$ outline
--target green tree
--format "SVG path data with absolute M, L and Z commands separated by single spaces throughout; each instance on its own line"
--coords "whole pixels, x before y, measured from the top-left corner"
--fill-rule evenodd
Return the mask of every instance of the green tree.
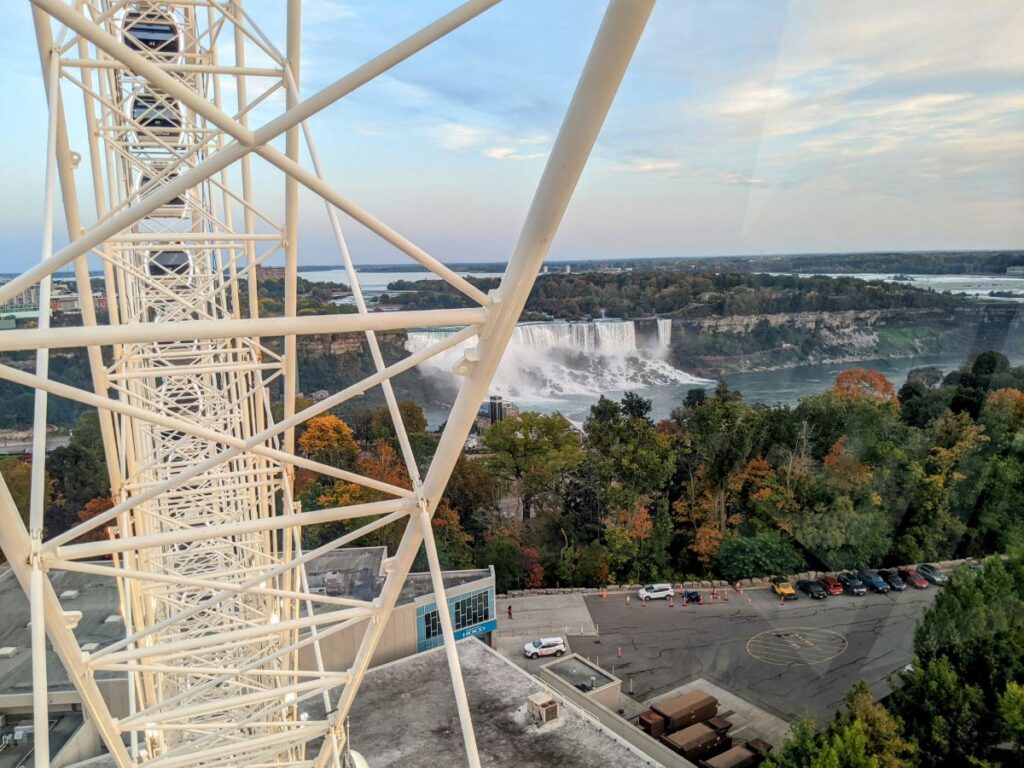
M 19 457 L 9 456 L 0 458 L 0 474 L 27 528 L 28 525 L 30 507 L 31 487 L 31 465 Z
M 607 549 L 607 562 L 609 570 L 609 578 L 613 581 L 619 581 L 631 578 L 633 568 L 639 549 L 638 545 L 625 526 L 619 525 L 611 525 L 606 529 L 605 542 Z
M 485 468 L 483 461 L 470 458 L 461 453 L 455 464 L 443 497 L 459 516 L 464 530 L 471 536 L 474 542 L 482 541 L 486 530 L 487 518 L 497 509 L 498 491 L 494 476 Z
M 578 465 L 582 458 L 580 439 L 573 431 L 570 423 L 560 414 L 544 415 L 527 411 L 517 418 L 500 421 L 492 425 L 483 435 L 483 443 L 490 454 L 484 461 L 493 474 L 511 483 L 521 499 L 524 520 L 529 520 L 537 501 L 557 490 L 566 475 Z
M 1005 737 L 1014 744 L 1017 751 L 1018 763 L 1024 756 L 1024 685 L 1011 681 L 1004 692 L 999 698 L 999 712 Z
M 787 574 L 799 571 L 804 565 L 803 559 L 789 539 L 777 531 L 765 531 L 752 536 L 731 536 L 724 538 L 718 548 L 717 561 L 718 570 L 730 583 L 743 578 L 762 577 L 775 574 Z
M 812 511 L 805 511 L 800 517 L 795 535 L 800 544 L 829 570 L 839 570 L 878 565 L 891 546 L 891 527 L 884 513 L 874 509 L 856 510 L 848 496 L 838 496 L 827 507 L 821 506 Z
M 956 768 L 970 764 L 970 758 L 981 749 L 979 726 L 983 713 L 984 700 L 981 690 L 960 677 L 948 659 L 942 657 L 915 666 L 914 671 L 904 674 L 904 685 L 894 694 L 895 702 L 918 746 L 921 766 L 925 768 Z
M 769 756 L 763 765 L 766 768 L 809 768 L 813 762 L 820 749 L 819 740 L 813 718 L 807 717 L 800 717 L 793 722 L 790 727 L 790 733 L 783 745 Z
M 425 433 L 427 428 L 427 421 L 422 408 L 416 402 L 409 400 L 398 401 L 398 409 L 407 434 Z M 386 405 L 381 405 L 373 414 L 370 425 L 370 433 L 374 439 L 394 439 L 396 434 L 390 412 Z
M 524 576 L 524 558 L 522 550 L 518 542 L 508 536 L 498 536 L 487 542 L 481 549 L 477 558 L 477 563 L 482 567 L 493 566 L 495 571 L 495 584 L 497 592 L 506 593 L 511 589 L 522 588 Z
M 847 713 L 840 718 L 840 722 L 863 724 L 866 752 L 877 760 L 878 768 L 913 768 L 916 745 L 903 737 L 903 723 L 883 706 L 876 702 L 866 681 L 860 680 L 851 688 L 846 697 Z
M 649 497 L 662 491 L 672 475 L 674 460 L 669 439 L 655 430 L 647 416 L 651 402 L 628 392 L 620 405 L 603 397 L 592 408 L 584 426 L 588 459 L 601 491 L 604 502 L 611 508 L 624 508 L 632 506 L 643 497 Z
M 628 391 L 623 396 L 621 403 L 622 412 L 627 419 L 641 419 L 650 421 L 650 415 L 652 408 L 652 401 L 642 397 L 634 392 Z

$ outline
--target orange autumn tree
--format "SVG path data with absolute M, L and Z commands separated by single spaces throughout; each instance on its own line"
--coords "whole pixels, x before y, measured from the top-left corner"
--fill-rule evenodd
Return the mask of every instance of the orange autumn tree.
M 679 521 L 691 525 L 694 537 L 691 549 L 705 567 L 710 567 L 725 536 L 743 523 L 743 516 L 735 510 L 738 500 L 745 488 L 756 501 L 759 494 L 765 497 L 766 480 L 770 474 L 770 466 L 761 456 L 752 459 L 740 470 L 730 475 L 721 489 L 704 479 L 704 467 L 699 468 L 696 474 L 696 493 L 682 498 L 674 504 L 673 509 Z
M 872 471 L 856 457 L 847 447 L 848 437 L 844 435 L 833 444 L 823 460 L 823 466 L 826 471 L 826 481 L 830 486 L 843 493 L 851 493 L 865 488 L 872 479 Z
M 891 404 L 898 408 L 899 403 L 896 391 L 891 382 L 880 372 L 867 369 L 851 369 L 843 371 L 837 375 L 835 384 L 830 391 L 842 399 L 852 399 L 864 397 L 879 403 Z
M 302 455 L 328 465 L 344 469 L 355 468 L 359 454 L 359 446 L 354 437 L 352 429 L 341 419 L 329 412 L 309 419 L 298 441 Z
M 989 393 L 984 402 L 978 421 L 985 426 L 986 432 L 997 450 L 1008 449 L 1019 437 L 1024 426 L 1024 392 L 1014 388 L 1002 388 Z
M 359 455 L 356 470 L 364 476 L 406 489 L 412 488 L 405 466 L 393 447 L 386 440 L 376 440 L 369 453 Z M 364 485 L 336 480 L 316 501 L 321 508 L 369 503 L 389 499 L 390 495 Z M 404 521 L 397 521 L 379 530 L 368 534 L 359 541 L 364 546 L 385 544 L 392 553 L 396 551 L 404 528 Z M 318 541 L 325 533 L 334 536 L 351 528 L 344 523 L 330 523 L 315 527 L 319 529 Z M 370 522 L 371 518 L 362 518 L 355 523 L 363 524 Z
M 107 497 L 97 497 L 87 502 L 78 514 L 79 520 L 84 523 L 112 508 L 115 504 L 114 499 Z M 100 526 L 84 534 L 79 540 L 82 541 L 100 541 L 107 538 L 106 530 L 108 526 Z
M 472 537 L 463 530 L 460 518 L 457 512 L 449 506 L 446 500 L 442 499 L 438 506 L 432 519 L 432 527 L 440 561 L 443 568 L 456 569 L 465 569 L 473 567 L 473 558 L 470 544 Z

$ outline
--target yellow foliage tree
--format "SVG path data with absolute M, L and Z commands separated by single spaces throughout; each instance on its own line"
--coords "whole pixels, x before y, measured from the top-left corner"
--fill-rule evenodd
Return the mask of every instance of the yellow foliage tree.
M 359 446 L 350 427 L 342 420 L 333 414 L 325 413 L 309 420 L 299 440 L 299 448 L 303 455 L 325 464 L 344 469 L 354 469 L 359 455 Z

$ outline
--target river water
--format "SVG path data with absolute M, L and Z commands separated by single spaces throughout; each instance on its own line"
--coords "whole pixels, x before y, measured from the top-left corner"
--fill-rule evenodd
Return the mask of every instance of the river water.
M 912 358 L 889 360 L 874 360 L 829 364 L 813 364 L 778 370 L 731 374 L 724 377 L 730 388 L 739 390 L 747 403 L 782 404 L 795 405 L 802 397 L 823 392 L 832 386 L 839 372 L 853 368 L 867 368 L 881 371 L 898 388 L 905 382 L 907 375 L 912 369 L 925 366 L 936 366 L 947 372 L 959 367 L 965 362 L 962 358 L 951 356 L 923 356 Z M 508 398 L 523 410 L 531 410 L 547 413 L 560 412 L 575 424 L 582 424 L 600 393 L 612 399 L 620 399 L 626 390 L 622 389 L 608 389 L 599 393 L 575 394 L 549 397 L 525 396 Z M 658 385 L 633 387 L 631 390 L 652 401 L 652 417 L 656 420 L 667 418 L 673 409 L 681 405 L 689 390 L 703 385 L 699 383 L 666 382 Z M 431 427 L 438 427 L 448 415 L 445 410 L 434 407 L 425 409 Z M 713 383 L 706 383 L 704 388 L 713 388 Z
M 670 366 L 663 356 L 669 340 L 659 327 L 657 343 L 637 342 L 633 323 L 610 320 L 591 323 L 540 323 L 519 325 L 495 379 L 491 394 L 500 394 L 524 410 L 562 413 L 572 421 L 581 423 L 600 394 L 617 399 L 628 390 L 652 400 L 654 418 L 665 418 L 681 403 L 690 389 L 715 385 Z M 966 362 L 962 355 L 934 355 L 895 359 L 807 365 L 777 370 L 730 374 L 724 378 L 730 387 L 740 390 L 746 403 L 795 404 L 803 397 L 829 389 L 840 371 L 851 368 L 870 368 L 883 372 L 898 389 L 911 369 L 934 364 L 946 373 Z M 994 291 L 1024 299 L 1024 279 L 995 276 L 955 275 L 907 275 L 898 282 L 920 288 L 986 298 Z M 359 272 L 360 282 L 368 296 L 386 291 L 387 284 L 397 280 L 419 280 L 436 278 L 431 272 Z M 457 380 L 449 371 L 462 350 L 454 349 L 420 367 L 421 372 L 454 396 Z M 432 331 L 411 332 L 408 348 L 414 352 L 452 332 L 449 328 Z M 344 270 L 302 272 L 303 277 L 312 281 L 348 282 Z M 447 416 L 447 409 L 429 406 L 425 411 L 432 428 L 441 424 Z M 892 274 L 864 273 L 844 276 L 894 282 Z M 461 272 L 462 276 L 500 277 L 499 273 Z

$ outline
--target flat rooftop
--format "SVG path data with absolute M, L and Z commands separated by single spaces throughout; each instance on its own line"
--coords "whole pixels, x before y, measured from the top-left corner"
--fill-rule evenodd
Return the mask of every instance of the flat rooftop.
M 54 569 L 49 572 L 49 576 L 65 610 L 81 611 L 82 618 L 74 634 L 85 651 L 110 644 L 125 636 L 125 628 L 121 617 L 116 583 L 111 578 Z M 0 564 L 0 600 L 4 613 L 0 626 L 0 696 L 31 695 L 30 611 L 28 601 L 9 566 Z M 382 564 L 387 555 L 386 546 L 340 549 L 317 558 L 307 565 L 311 590 L 323 589 L 326 573 L 337 573 L 339 596 L 370 600 L 377 595 L 383 583 Z M 404 586 L 398 604 L 405 604 L 433 592 L 429 573 L 412 573 Z M 50 692 L 71 691 L 73 687 L 61 662 L 52 650 L 48 650 L 47 667 Z M 446 589 L 492 576 L 489 569 L 444 572 Z M 97 679 L 115 678 L 121 676 L 118 672 L 97 672 Z M 97 561 L 98 565 L 109 566 L 109 561 Z
M 328 576 L 336 583 L 339 595 L 364 600 L 371 600 L 379 593 L 385 578 L 382 572 L 382 565 L 387 556 L 387 548 L 383 546 L 378 547 L 346 548 L 327 553 L 315 559 L 306 566 L 311 591 L 325 590 Z M 433 592 L 429 573 L 410 573 L 398 600 L 399 606 Z M 452 588 L 474 581 L 491 577 L 490 568 L 443 572 L 445 588 Z
M 635 768 L 658 765 L 589 719 L 585 719 L 574 709 L 563 706 L 558 720 L 538 727 L 527 714 L 528 696 L 546 690 L 539 681 L 473 637 L 458 642 L 459 654 L 482 764 L 489 766 L 515 766 L 519 768 L 596 768 L 600 767 Z M 351 746 L 366 758 L 371 768 L 431 768 L 466 764 L 460 725 L 443 646 L 371 670 L 364 679 L 350 716 Z M 322 711 L 311 710 L 311 717 L 322 716 Z
M 548 664 L 546 668 L 561 679 L 570 685 L 585 693 L 615 682 L 613 678 L 600 669 L 580 658 L 575 656 L 568 657 Z
M 117 588 L 113 580 L 98 576 L 53 570 L 48 574 L 65 610 L 81 611 L 82 617 L 75 632 L 80 644 L 88 650 L 88 643 L 97 643 L 100 647 L 124 637 L 125 629 L 119 613 Z M 3 619 L 0 623 L 0 695 L 23 694 L 30 697 L 32 688 L 30 622 L 29 603 L 12 571 L 6 564 L 0 568 L 0 603 L 3 607 Z M 47 670 L 50 691 L 71 691 L 73 687 L 60 660 L 47 643 Z M 117 673 L 98 672 L 96 678 L 117 677 Z
M 82 713 L 72 712 L 56 714 L 51 714 L 49 721 L 49 743 L 51 759 L 57 757 L 60 751 L 83 723 Z M 0 768 L 27 768 L 33 765 L 34 757 L 34 737 L 30 729 L 19 741 L 12 741 L 6 748 L 0 748 Z M 31 716 L 8 718 L 7 723 L 0 728 L 0 737 L 14 736 L 25 728 L 31 728 L 32 724 Z
M 515 768 L 660 768 L 660 764 L 632 749 L 625 742 L 570 707 L 561 706 L 559 719 L 539 727 L 528 716 L 527 697 L 546 690 L 539 681 L 473 637 L 457 642 L 482 765 Z M 444 651 L 443 646 L 368 671 L 357 695 L 350 717 L 351 747 L 361 753 L 371 768 L 431 768 L 466 765 L 461 730 Z M 324 718 L 323 701 L 317 696 L 302 707 L 315 719 Z M 113 762 L 108 755 L 84 763 L 80 768 L 112 768 Z M 333 690 L 331 700 L 336 701 L 341 689 Z

